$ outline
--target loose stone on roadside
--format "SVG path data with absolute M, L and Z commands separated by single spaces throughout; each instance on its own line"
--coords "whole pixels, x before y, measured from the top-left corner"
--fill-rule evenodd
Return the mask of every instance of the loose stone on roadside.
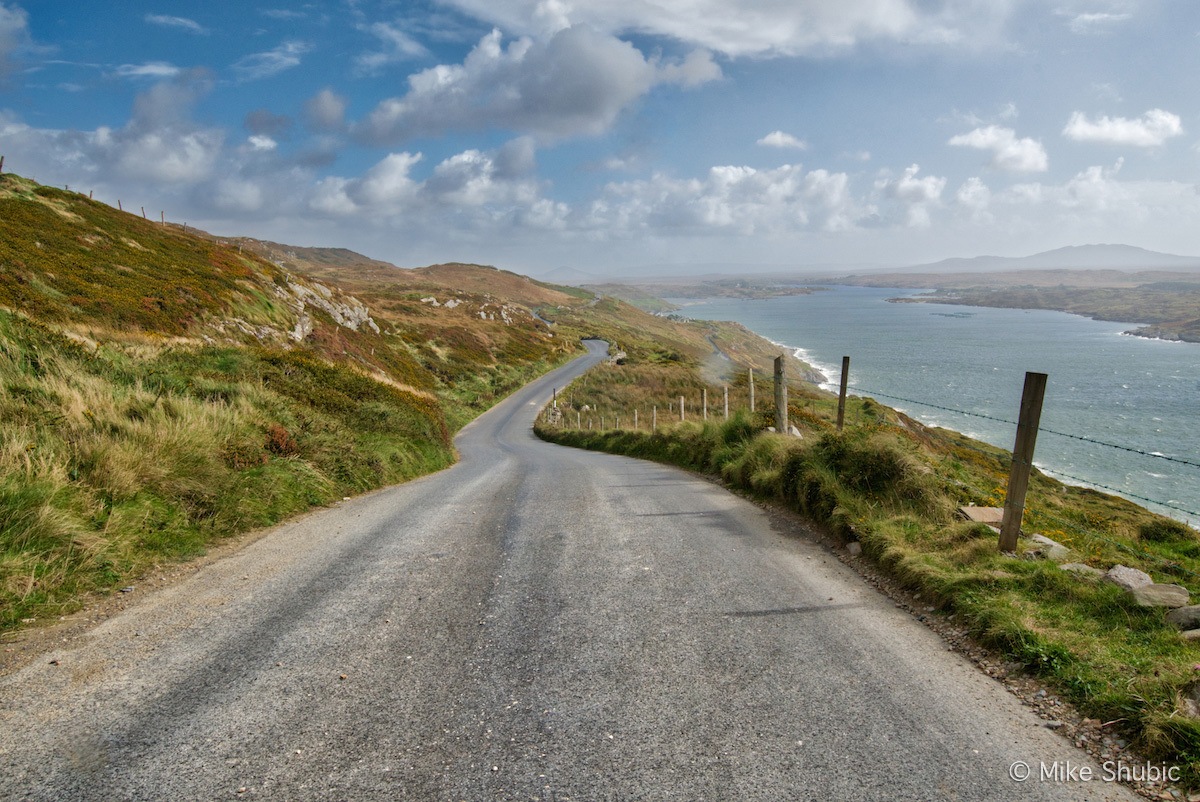
M 1105 579 L 1129 591 L 1137 587 L 1150 585 L 1154 584 L 1153 578 L 1148 574 L 1138 569 L 1118 564 L 1112 567 L 1105 575 Z
M 1166 621 L 1181 630 L 1189 631 L 1194 630 L 1200 630 L 1200 605 L 1192 605 L 1188 606 L 1183 606 L 1173 610 L 1166 615 Z
M 1171 584 L 1152 584 L 1134 588 L 1131 592 L 1133 597 L 1138 604 L 1144 607 L 1158 607 L 1179 608 L 1188 605 L 1190 596 L 1186 588 Z
M 1101 570 L 1085 564 L 1079 563 L 1066 563 L 1059 566 L 1062 570 L 1071 572 L 1080 575 L 1100 578 L 1105 576 L 1105 572 Z
M 1028 539 L 1037 545 L 1025 553 L 1027 556 L 1042 557 L 1056 562 L 1068 559 L 1072 551 L 1067 547 L 1041 534 L 1031 534 Z

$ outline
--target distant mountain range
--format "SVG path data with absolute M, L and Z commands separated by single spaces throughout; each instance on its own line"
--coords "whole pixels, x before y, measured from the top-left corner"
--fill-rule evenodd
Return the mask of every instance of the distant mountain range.
M 993 272 L 1015 270 L 1098 269 L 1136 270 L 1141 269 L 1200 269 L 1200 257 L 1182 256 L 1156 252 L 1133 246 L 1116 244 L 1093 244 L 1078 246 L 1070 246 L 1022 257 L 981 256 L 969 258 L 950 258 L 933 263 L 911 266 L 888 272 L 927 273 Z

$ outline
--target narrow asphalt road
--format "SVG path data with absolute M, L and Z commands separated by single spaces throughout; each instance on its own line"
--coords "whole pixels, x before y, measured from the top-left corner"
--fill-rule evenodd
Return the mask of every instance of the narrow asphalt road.
M 1135 799 L 1126 789 L 1101 782 L 1039 782 L 1041 767 L 1093 765 L 1006 692 L 817 545 L 774 528 L 762 510 L 708 482 L 656 464 L 548 445 L 535 439 L 529 425 L 549 392 L 603 357 L 595 344 L 589 356 L 529 386 L 465 429 L 457 440 L 463 460 L 452 469 L 302 517 L 176 585 L 155 592 L 75 642 L 0 680 L 0 800 L 890 800 Z M 1024 784 L 1009 778 L 1018 761 L 1033 771 Z

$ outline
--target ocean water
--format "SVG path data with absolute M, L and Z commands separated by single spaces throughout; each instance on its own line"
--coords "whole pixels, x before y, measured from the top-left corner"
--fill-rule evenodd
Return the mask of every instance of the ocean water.
M 1102 322 L 1060 312 L 887 302 L 891 298 L 915 295 L 915 291 L 837 286 L 808 295 L 752 301 L 715 300 L 685 307 L 680 314 L 699 319 L 733 320 L 790 349 L 828 376 L 827 389 L 837 390 L 842 356 L 851 356 L 849 384 L 856 395 L 869 395 L 928 424 L 950 428 L 1011 450 L 1026 370 L 1049 374 L 1034 464 L 1058 479 L 1121 494 L 1155 511 L 1194 523 L 1200 521 L 1200 468 L 1138 453 L 1164 455 L 1200 464 L 1200 345 L 1152 340 L 1122 334 L 1137 324 Z M 1114 449 L 1088 440 L 1123 446 Z

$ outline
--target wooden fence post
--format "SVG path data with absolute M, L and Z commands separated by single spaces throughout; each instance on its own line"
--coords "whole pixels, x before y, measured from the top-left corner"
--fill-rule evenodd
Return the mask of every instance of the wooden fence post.
M 850 360 L 850 356 L 843 356 L 840 383 L 839 399 L 837 413 L 837 430 L 842 431 L 844 423 L 845 407 L 847 391 Z
M 787 388 L 785 378 L 785 367 L 786 363 L 784 354 L 774 359 L 774 391 L 776 410 L 775 419 L 777 432 L 781 434 L 789 434 L 788 412 L 787 405 Z
M 1047 380 L 1047 374 L 1027 372 L 1022 396 L 1017 430 L 999 540 L 1000 552 L 1015 552 L 1022 522 L 1025 503 Z
M 655 405 L 652 409 L 652 433 L 656 432 L 657 422 L 657 406 Z
M 755 412 L 755 400 L 754 377 L 754 372 L 752 367 L 751 367 L 748 374 L 749 378 L 749 406 L 751 414 Z
M 728 421 L 729 415 L 729 404 L 728 385 L 723 385 L 724 407 L 724 419 Z
M 702 388 L 702 419 L 706 422 L 708 418 L 707 411 L 708 413 L 707 398 L 707 388 Z
M 634 430 L 638 430 L 638 411 L 635 407 L 633 414 L 633 426 Z
M 679 398 L 680 410 L 680 420 L 681 422 L 685 421 L 685 401 L 684 396 L 681 395 Z

